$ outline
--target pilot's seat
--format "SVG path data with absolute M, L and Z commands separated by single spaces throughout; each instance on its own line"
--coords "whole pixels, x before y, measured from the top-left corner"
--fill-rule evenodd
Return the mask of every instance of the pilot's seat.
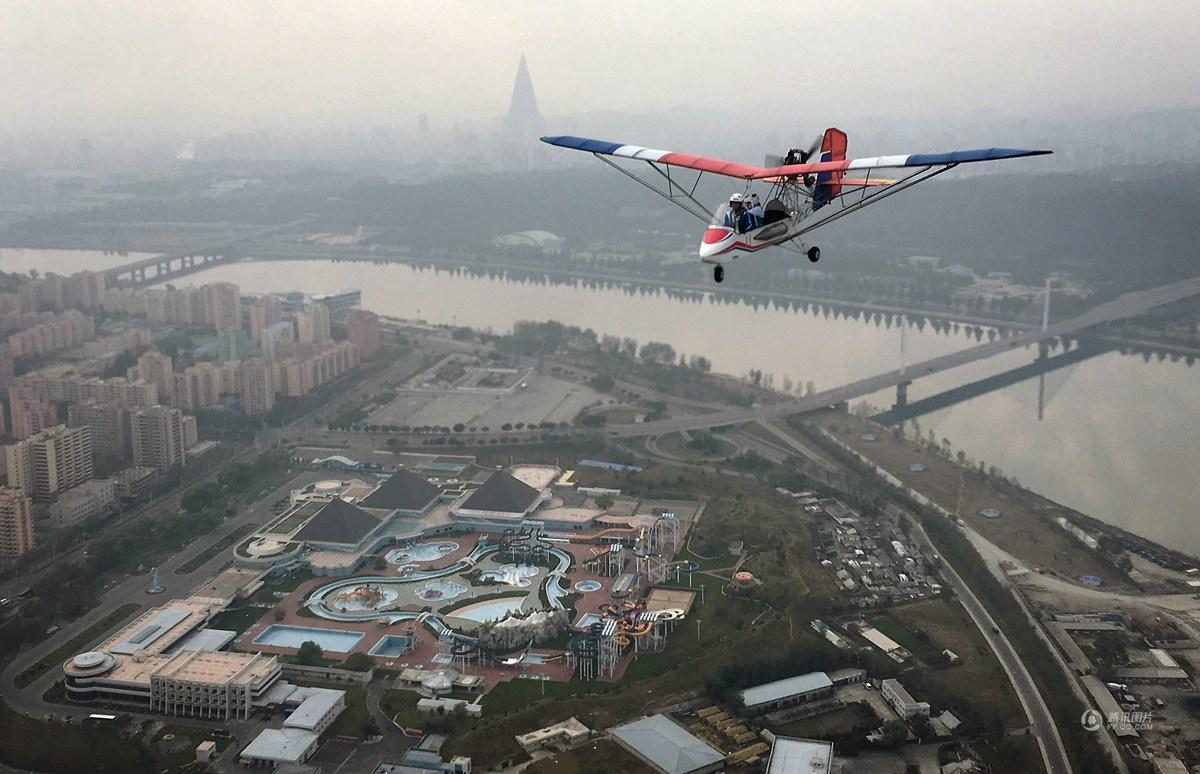
M 776 198 L 769 201 L 765 206 L 762 224 L 766 225 L 783 220 L 789 219 L 788 212 L 784 204 L 780 199 Z

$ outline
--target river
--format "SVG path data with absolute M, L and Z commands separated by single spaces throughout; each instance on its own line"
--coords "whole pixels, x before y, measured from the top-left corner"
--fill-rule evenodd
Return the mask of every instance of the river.
M 949 439 L 953 448 L 1017 478 L 1023 485 L 1082 512 L 1174 548 L 1200 556 L 1200 530 L 1196 529 L 1200 488 L 1194 460 L 1200 459 L 1200 370 L 1184 363 L 1112 352 L 1047 375 L 1044 420 L 1037 420 L 1038 379 L 1034 378 L 918 419 L 922 432 Z M 383 314 L 504 332 L 517 320 L 556 320 L 609 334 L 670 343 L 678 352 L 707 356 L 717 371 L 743 375 L 756 368 L 775 376 L 775 384 L 812 382 L 821 390 L 900 366 L 900 323 L 840 316 L 829 310 L 797 309 L 675 298 L 656 292 L 588 288 L 527 281 L 511 281 L 398 265 L 304 261 L 247 263 L 216 268 L 181 279 L 181 285 L 230 280 L 247 292 L 299 290 L 315 294 L 347 287 L 362 289 L 364 307 Z M 1032 361 L 1034 350 L 1009 353 L 916 382 L 909 390 L 910 401 Z M 71 251 L 0 251 L 0 270 L 19 271 L 17 257 L 46 271 L 68 272 L 91 260 L 97 269 L 132 259 Z M 930 325 L 909 325 L 904 338 L 909 364 L 978 343 L 964 328 L 935 332 Z M 895 396 L 890 393 L 868 397 L 875 406 L 888 407 Z

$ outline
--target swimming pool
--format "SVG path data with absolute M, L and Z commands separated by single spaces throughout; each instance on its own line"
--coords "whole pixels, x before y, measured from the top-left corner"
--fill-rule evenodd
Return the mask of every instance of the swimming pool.
M 602 588 L 602 584 L 600 582 L 593 580 L 583 580 L 576 583 L 574 587 L 576 591 L 587 593 L 596 591 Z
M 369 655 L 387 657 L 397 657 L 403 655 L 408 651 L 410 643 L 410 638 L 405 635 L 385 635 L 368 651 Z
M 313 641 L 325 651 L 349 653 L 363 637 L 363 633 L 351 631 L 272 624 L 253 640 L 253 644 L 281 647 L 299 648 L 304 641 Z
M 586 613 L 578 619 L 575 625 L 575 628 L 581 630 L 587 631 L 592 624 L 603 622 L 603 617 L 596 613 Z
M 510 612 L 519 612 L 525 597 L 509 597 L 471 604 L 448 613 L 446 615 L 482 623 L 484 621 L 501 619 Z
M 480 574 L 480 580 L 489 580 L 513 586 L 528 587 L 531 583 L 530 579 L 538 574 L 539 570 L 536 566 L 524 564 L 505 564 L 494 570 L 485 571 Z
M 467 593 L 467 587 L 453 581 L 431 580 L 414 592 L 417 597 L 425 601 L 447 601 Z
M 459 543 L 447 541 L 441 541 L 432 543 L 416 543 L 389 551 L 385 556 L 386 561 L 393 564 L 402 565 L 413 563 L 421 563 L 434 561 L 447 554 L 451 553 L 459 548 Z

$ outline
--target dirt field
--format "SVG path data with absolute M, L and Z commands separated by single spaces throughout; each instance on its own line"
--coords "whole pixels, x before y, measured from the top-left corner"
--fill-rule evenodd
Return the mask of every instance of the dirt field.
M 581 774 L 652 774 L 653 769 L 621 748 L 617 743 L 609 739 L 601 738 L 577 748 L 553 753 L 550 757 L 539 760 L 528 767 L 525 771 L 540 774 L 573 774 L 577 772 Z
M 963 660 L 957 665 L 940 669 L 923 670 L 922 678 L 947 693 L 963 697 L 963 705 L 950 708 L 958 714 L 969 701 L 984 717 L 995 716 L 1009 728 L 1019 728 L 1028 724 L 1018 701 L 1001 666 L 960 604 L 953 600 L 931 599 L 893 608 L 888 613 L 911 629 L 924 631 L 937 649 L 950 649 Z
M 906 484 L 953 513 L 957 509 L 962 519 L 986 538 L 1004 550 L 1028 562 L 1035 568 L 1047 567 L 1075 583 L 1081 575 L 1094 575 L 1102 579 L 1106 585 L 1121 588 L 1129 585 L 1120 574 L 1052 521 L 1060 513 L 1050 501 L 975 471 L 970 471 L 908 440 L 896 439 L 890 430 L 853 416 L 829 414 L 816 420 L 820 426 Z M 987 518 L 979 514 L 983 508 L 998 508 L 1002 515 L 998 518 Z M 924 464 L 925 470 L 913 473 L 909 466 L 914 463 Z M 866 433 L 874 433 L 876 440 L 866 441 L 861 438 Z M 958 500 L 961 482 L 961 506 Z

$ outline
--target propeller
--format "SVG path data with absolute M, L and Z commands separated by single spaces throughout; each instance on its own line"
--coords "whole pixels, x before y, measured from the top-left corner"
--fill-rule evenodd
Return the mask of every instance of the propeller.
M 764 166 L 770 168 L 792 163 L 807 163 L 812 156 L 817 153 L 819 149 L 824 136 L 823 133 L 816 137 L 807 150 L 803 150 L 795 148 L 789 150 L 786 156 L 782 156 L 774 154 L 766 154 L 764 161 Z

